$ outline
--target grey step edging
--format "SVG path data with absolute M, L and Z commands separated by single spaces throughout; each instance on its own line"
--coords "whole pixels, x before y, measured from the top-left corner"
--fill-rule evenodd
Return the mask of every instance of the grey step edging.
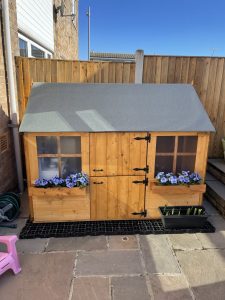
M 208 162 L 207 169 L 208 173 L 210 173 L 212 175 L 221 182 L 225 184 L 225 161 L 222 159 L 209 159 Z

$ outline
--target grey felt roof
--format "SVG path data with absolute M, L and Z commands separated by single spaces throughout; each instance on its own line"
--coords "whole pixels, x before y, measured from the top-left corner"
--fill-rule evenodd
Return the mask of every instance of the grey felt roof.
M 20 132 L 101 132 L 124 131 L 214 131 L 214 128 L 197 95 L 192 85 L 182 84 L 84 84 L 62 83 L 34 83 L 32 89 L 26 111 L 20 127 Z

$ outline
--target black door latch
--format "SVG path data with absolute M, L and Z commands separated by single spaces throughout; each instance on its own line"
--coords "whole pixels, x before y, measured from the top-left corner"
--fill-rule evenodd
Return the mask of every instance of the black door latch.
M 135 168 L 132 170 L 137 171 L 143 171 L 147 173 L 149 172 L 149 166 L 147 166 L 143 168 Z
M 138 140 L 145 140 L 149 142 L 151 141 L 151 137 L 149 133 L 147 136 L 143 137 L 136 137 L 133 139 Z
M 133 212 L 132 215 L 139 215 L 145 217 L 147 216 L 147 210 L 143 210 L 145 211 L 137 212 Z
M 148 178 L 145 179 L 140 181 L 137 180 L 133 181 L 133 183 L 138 184 L 143 184 L 148 185 Z

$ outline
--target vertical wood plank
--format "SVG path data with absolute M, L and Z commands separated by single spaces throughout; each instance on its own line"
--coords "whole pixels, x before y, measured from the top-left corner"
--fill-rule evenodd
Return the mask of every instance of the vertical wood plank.
M 160 82 L 163 83 L 167 83 L 168 71 L 169 58 L 165 56 L 165 57 L 162 58 L 161 67 L 161 77 Z
M 135 81 L 135 63 L 131 63 L 130 66 L 130 78 L 129 82 L 132 83 L 136 82 Z

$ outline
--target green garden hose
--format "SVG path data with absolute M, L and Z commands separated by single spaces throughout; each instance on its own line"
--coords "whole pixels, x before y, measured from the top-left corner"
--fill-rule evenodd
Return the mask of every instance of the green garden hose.
M 15 220 L 18 216 L 20 211 L 20 199 L 18 195 L 14 193 L 10 192 L 6 192 L 8 193 L 1 194 L 0 197 L 0 227 L 6 227 L 15 228 L 16 226 L 16 224 L 7 224 L 7 222 L 11 222 Z

